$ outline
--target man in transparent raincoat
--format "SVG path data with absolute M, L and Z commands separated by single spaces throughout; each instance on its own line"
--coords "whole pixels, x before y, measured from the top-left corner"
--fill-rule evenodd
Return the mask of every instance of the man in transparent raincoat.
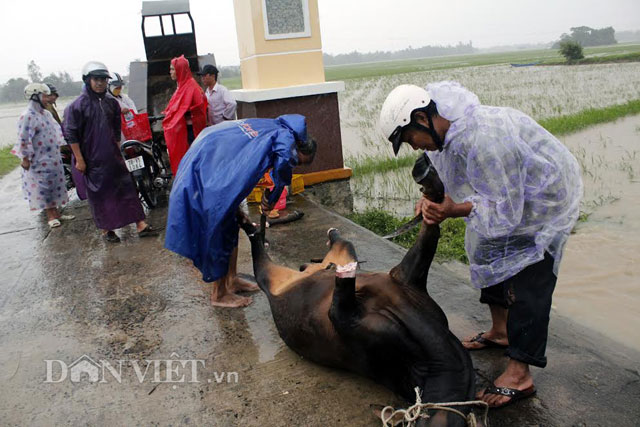
M 465 245 L 469 260 L 472 284 L 481 290 L 481 302 L 489 305 L 493 324 L 490 330 L 464 339 L 463 344 L 469 351 L 495 347 L 505 348 L 509 359 L 506 370 L 494 381 L 494 386 L 481 391 L 478 396 L 492 407 L 501 407 L 534 394 L 535 389 L 529 366 L 545 367 L 547 362 L 545 355 L 551 300 L 565 243 L 578 218 L 582 184 L 578 162 L 564 145 L 527 115 L 514 109 L 481 105 L 477 96 L 455 82 L 430 83 L 425 89 L 412 85 L 400 85 L 387 96 L 380 115 L 380 128 L 391 142 L 396 156 L 402 142 L 407 142 L 414 150 L 425 149 L 438 172 L 447 192 L 443 203 L 437 204 L 423 198 L 416 204 L 416 213 L 422 212 L 426 224 L 436 224 L 450 217 L 465 217 L 466 227 Z

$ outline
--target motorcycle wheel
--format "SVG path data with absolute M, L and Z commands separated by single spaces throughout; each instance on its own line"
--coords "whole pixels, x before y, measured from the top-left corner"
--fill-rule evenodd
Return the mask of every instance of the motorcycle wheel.
M 152 209 L 156 207 L 158 202 L 158 189 L 154 186 L 152 181 L 148 169 L 146 173 L 141 175 L 136 178 L 136 183 L 141 197 L 149 209 Z
M 67 191 L 68 191 L 75 187 L 75 184 L 73 180 L 71 169 L 67 165 L 63 165 L 64 170 L 65 182 L 65 186 Z

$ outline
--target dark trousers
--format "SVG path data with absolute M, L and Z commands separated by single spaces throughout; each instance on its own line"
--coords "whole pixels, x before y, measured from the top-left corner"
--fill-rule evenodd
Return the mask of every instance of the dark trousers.
M 187 127 L 187 138 L 188 146 L 190 146 L 195 139 L 193 128 L 193 126 L 188 124 Z
M 554 258 L 546 252 L 543 260 L 529 266 L 514 276 L 499 284 L 481 290 L 480 303 L 495 305 L 508 309 L 507 330 L 509 346 L 504 355 L 513 359 L 542 368 L 546 366 L 547 360 L 545 354 L 548 333 L 549 315 L 552 301 L 552 297 L 557 278 L 553 272 Z

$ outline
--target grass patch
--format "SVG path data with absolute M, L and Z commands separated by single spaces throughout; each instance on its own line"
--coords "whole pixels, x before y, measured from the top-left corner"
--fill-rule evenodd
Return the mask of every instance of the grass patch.
M 578 219 L 577 221 L 578 223 L 587 222 L 588 219 L 591 214 L 581 210 L 579 213 Z
M 363 157 L 353 158 L 346 161 L 345 164 L 352 169 L 353 176 L 359 176 L 374 173 L 382 173 L 407 167 L 412 167 L 416 160 L 416 156 L 407 155 L 399 157 Z
M 241 76 L 236 76 L 232 77 L 224 78 L 219 82 L 226 87 L 231 90 L 240 89 L 242 88 L 242 81 Z
M 20 164 L 19 158 L 12 154 L 10 152 L 13 147 L 10 146 L 0 149 L 0 177 L 6 174 L 11 171 Z
M 575 114 L 544 119 L 538 123 L 554 135 L 561 135 L 575 132 L 592 125 L 613 121 L 619 118 L 630 115 L 640 113 L 640 100 L 634 100 L 623 104 L 597 109 L 590 109 Z
M 466 224 L 462 218 L 450 218 L 440 224 L 441 235 L 435 257 L 439 261 L 457 260 L 468 264 L 464 243 L 465 231 Z M 410 217 L 402 218 L 398 218 L 382 210 L 369 210 L 362 213 L 355 213 L 348 216 L 350 220 L 374 232 L 379 235 L 385 235 L 393 231 L 411 219 Z M 391 240 L 404 248 L 410 248 L 415 243 L 420 227 L 418 226 L 412 230 Z
M 574 61 L 546 61 L 539 65 L 580 65 L 597 64 L 612 63 L 635 62 L 640 62 L 640 52 L 632 52 L 632 53 L 601 56 L 586 57 L 582 59 Z

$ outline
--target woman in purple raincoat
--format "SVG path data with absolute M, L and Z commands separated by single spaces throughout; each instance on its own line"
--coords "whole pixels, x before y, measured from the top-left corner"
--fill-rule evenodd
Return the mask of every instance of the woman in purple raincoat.
M 114 98 L 106 95 L 107 81 L 110 77 L 106 66 L 99 62 L 90 62 L 83 68 L 83 79 L 85 83 L 82 94 L 65 109 L 64 120 L 64 137 L 74 152 L 76 172 L 74 176 L 79 197 L 87 196 L 95 225 L 101 229 L 106 240 L 110 242 L 120 241 L 114 230 L 135 222 L 139 237 L 158 235 L 145 221 L 145 216 L 133 181 L 127 169 L 119 149 L 121 122 L 119 104 Z

